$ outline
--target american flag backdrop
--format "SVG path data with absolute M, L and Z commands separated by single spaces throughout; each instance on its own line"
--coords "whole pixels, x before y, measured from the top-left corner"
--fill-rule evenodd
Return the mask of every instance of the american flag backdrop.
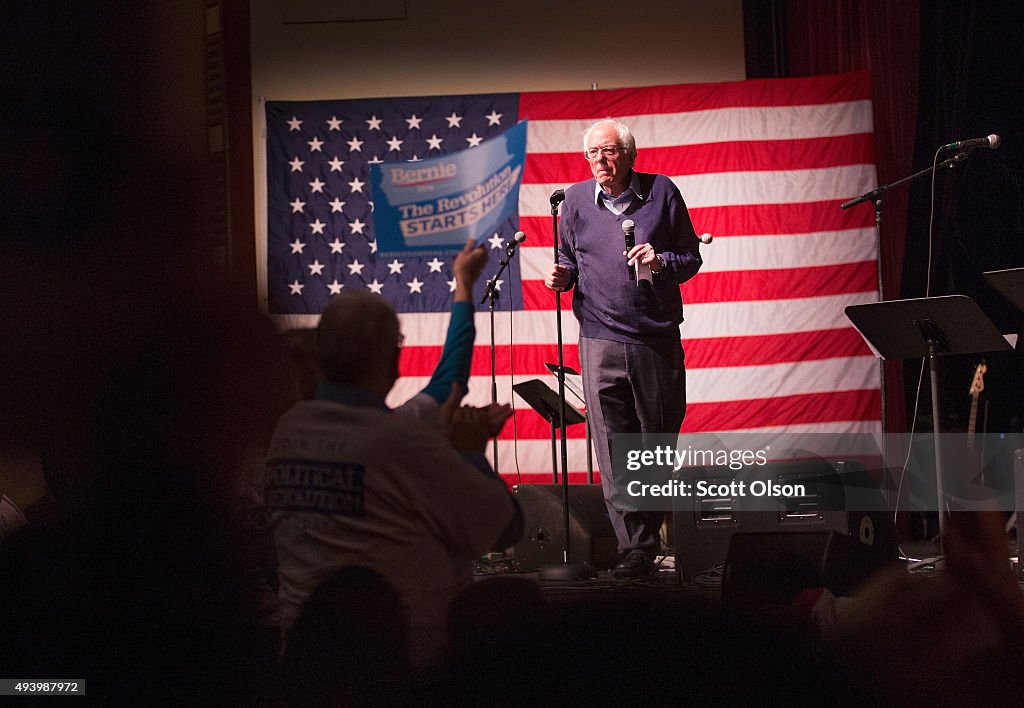
M 487 241 L 493 271 L 513 233 L 519 228 L 529 236 L 502 280 L 496 322 L 498 400 L 513 401 L 511 384 L 537 377 L 557 386 L 543 364 L 557 361 L 554 294 L 543 287 L 542 276 L 552 259 L 551 191 L 592 177 L 582 154 L 582 131 L 596 119 L 612 116 L 630 125 L 638 141 L 637 170 L 669 175 L 680 188 L 697 231 L 713 234 L 713 243 L 700 247 L 705 263 L 697 277 L 682 285 L 688 404 L 683 432 L 880 432 L 879 366 L 843 313 L 846 305 L 877 301 L 877 253 L 871 208 L 841 210 L 838 204 L 876 186 L 869 79 L 866 72 L 831 76 L 610 90 L 298 102 L 266 102 L 267 207 L 265 282 L 268 312 L 284 327 L 313 326 L 328 297 L 344 288 L 368 288 L 391 300 L 399 311 L 406 340 L 401 377 L 388 401 L 399 403 L 423 388 L 439 358 L 446 331 L 452 286 L 451 257 L 385 258 L 376 252 L 368 165 L 374 161 L 413 161 L 446 152 L 470 149 L 523 119 L 530 120 L 518 219 L 512 219 Z M 552 465 L 549 424 L 516 397 L 516 413 L 499 440 L 499 470 L 511 483 L 550 481 Z M 477 336 L 468 403 L 482 404 L 490 401 L 490 328 L 486 306 L 477 306 Z M 586 466 L 584 426 L 572 426 L 568 435 L 570 481 L 584 481 Z M 578 369 L 577 328 L 567 293 L 561 299 L 565 364 Z

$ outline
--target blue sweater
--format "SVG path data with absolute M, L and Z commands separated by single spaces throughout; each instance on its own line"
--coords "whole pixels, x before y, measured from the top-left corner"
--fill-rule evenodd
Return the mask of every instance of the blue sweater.
M 595 202 L 595 180 L 578 183 L 567 189 L 560 225 L 559 263 L 568 268 L 571 276 L 570 287 L 574 287 L 573 310 L 580 323 L 580 336 L 614 341 L 640 343 L 658 339 L 679 338 L 679 325 L 684 319 L 679 285 L 694 276 L 702 265 L 698 241 L 684 201 L 675 185 L 664 175 L 637 173 L 641 193 L 620 216 Z M 623 257 L 624 241 L 621 223 L 629 218 L 634 221 L 636 243 L 651 243 L 666 267 L 653 276 L 653 283 L 630 281 L 627 260 Z

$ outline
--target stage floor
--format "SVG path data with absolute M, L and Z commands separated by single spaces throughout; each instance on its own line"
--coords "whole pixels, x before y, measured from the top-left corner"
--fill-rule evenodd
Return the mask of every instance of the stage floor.
M 514 561 L 504 558 L 496 563 L 478 564 L 475 579 L 479 581 L 489 577 L 503 575 L 536 582 L 550 602 L 577 602 L 587 595 L 598 596 L 674 596 L 685 603 L 691 600 L 717 602 L 721 596 L 721 573 L 712 571 L 697 574 L 693 579 L 685 580 L 676 569 L 674 554 L 657 558 L 659 569 L 653 581 L 638 583 L 621 582 L 613 579 L 610 570 L 600 570 L 594 579 L 570 581 L 541 581 L 537 571 L 524 572 L 516 571 Z M 925 573 L 940 573 L 944 571 L 939 543 L 925 540 L 900 541 L 900 564 L 907 566 L 908 572 Z M 1013 569 L 1017 573 L 1017 544 L 1007 540 L 1007 555 Z M 1020 584 L 1024 591 L 1024 580 Z

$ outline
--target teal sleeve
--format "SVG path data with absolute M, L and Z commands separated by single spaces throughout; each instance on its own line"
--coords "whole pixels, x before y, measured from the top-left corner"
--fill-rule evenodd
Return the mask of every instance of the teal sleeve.
M 440 359 L 430 381 L 422 391 L 442 404 L 447 400 L 451 392 L 451 383 L 458 382 L 464 392 L 468 390 L 468 382 L 475 338 L 474 308 L 470 301 L 452 303 L 451 313 L 446 340 Z

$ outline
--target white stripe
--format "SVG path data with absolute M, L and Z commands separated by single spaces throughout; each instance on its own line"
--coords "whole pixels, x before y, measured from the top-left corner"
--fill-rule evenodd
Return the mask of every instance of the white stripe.
M 845 306 L 874 302 L 878 300 L 877 291 L 817 297 L 785 300 L 713 303 L 703 303 L 684 305 L 685 320 L 682 326 L 683 339 L 768 335 L 835 329 L 846 329 L 852 326 L 844 311 Z
M 720 431 L 727 436 L 722 442 L 733 445 L 732 449 L 760 449 L 770 445 L 773 460 L 785 456 L 784 451 L 776 448 L 781 436 L 785 435 L 785 441 L 790 448 L 812 450 L 819 444 L 821 435 L 881 435 L 881 425 L 879 421 L 843 421 L 789 426 L 776 426 L 740 431 Z M 517 441 L 503 440 L 498 442 L 499 472 L 513 483 L 517 483 L 516 474 L 531 475 L 531 479 L 523 479 L 524 483 L 551 483 L 552 458 L 550 439 L 521 439 Z M 573 438 L 566 442 L 569 472 L 585 472 L 587 468 L 586 443 L 584 439 Z M 686 445 L 689 441 L 711 433 L 692 435 L 684 433 L 680 436 L 680 443 Z M 840 459 L 851 456 L 850 451 L 837 450 L 830 459 Z M 595 456 L 591 463 L 596 476 L 600 471 Z M 556 447 L 556 458 L 560 468 L 560 448 Z M 490 461 L 492 447 L 488 445 L 486 453 Z
M 871 355 L 755 366 L 687 369 L 687 401 L 692 404 L 767 398 L 851 390 L 872 390 L 878 388 L 878 370 L 876 361 Z M 430 376 L 411 376 L 400 378 L 388 397 L 389 405 L 397 405 L 421 391 L 429 383 Z M 490 376 L 471 376 L 469 383 L 469 392 L 463 402 L 468 405 L 481 406 L 491 402 Z M 498 402 L 506 403 L 512 400 L 512 376 L 499 374 L 496 378 Z M 515 384 L 538 377 L 554 391 L 557 386 L 557 380 L 551 375 L 524 375 L 515 376 Z M 516 395 L 516 407 L 528 409 L 529 405 Z
M 723 108 L 677 113 L 622 116 L 618 118 L 629 127 L 638 140 L 638 152 L 651 148 L 735 141 L 785 140 L 840 136 L 873 132 L 871 101 L 866 100 L 812 105 Z M 571 120 L 530 120 L 528 131 L 528 151 L 532 153 L 582 153 L 584 132 L 595 119 L 575 119 Z
M 765 335 L 847 328 L 852 327 L 843 309 L 850 305 L 877 302 L 877 292 L 867 292 L 784 300 L 684 304 L 685 320 L 681 329 L 683 339 Z M 555 328 L 555 314 L 553 310 L 513 312 L 511 341 L 515 344 L 552 344 L 556 341 Z M 449 313 L 400 314 L 406 346 L 443 346 L 449 319 Z M 579 334 L 578 324 L 571 311 L 569 296 L 562 295 L 562 317 L 563 342 L 575 345 Z M 316 327 L 319 315 L 273 316 L 278 326 L 284 329 L 296 327 Z M 498 346 L 508 346 L 510 341 L 509 326 L 509 312 L 495 312 L 495 338 Z M 488 312 L 476 312 L 477 345 L 490 345 Z
M 801 458 L 805 459 L 812 455 L 833 459 L 857 457 L 881 456 L 882 442 L 879 421 L 844 421 L 835 423 L 810 426 L 779 426 L 773 429 L 732 430 L 719 432 L 685 432 L 676 436 L 675 445 L 677 449 L 690 448 L 694 450 L 764 450 L 769 461 Z M 642 444 L 637 435 L 635 444 Z
M 495 312 L 495 339 L 498 345 L 508 345 L 510 341 L 509 327 L 511 317 L 513 330 L 510 340 L 517 344 L 552 344 L 556 342 L 554 300 L 552 295 L 552 308 L 548 310 L 515 311 L 511 315 L 507 310 Z M 406 346 L 441 346 L 445 343 L 450 316 L 448 312 L 434 313 L 399 313 L 399 319 Z M 571 311 L 571 294 L 565 294 L 561 297 L 563 342 L 575 343 L 579 335 L 578 323 Z M 272 315 L 271 318 L 280 330 L 300 328 L 316 328 L 320 315 Z M 490 326 L 489 313 L 477 311 L 474 320 L 477 333 L 476 345 L 490 345 Z
M 859 356 L 755 366 L 691 369 L 687 371 L 687 403 L 706 403 L 855 390 L 877 390 L 879 374 L 876 360 L 870 356 Z
M 836 210 L 843 199 L 866 191 L 878 185 L 875 165 L 852 165 L 846 166 L 801 170 L 718 173 L 678 176 L 672 178 L 684 197 L 689 208 L 836 200 Z
M 495 341 L 498 346 L 508 346 L 510 341 L 516 344 L 554 344 L 556 340 L 556 313 L 552 310 L 516 311 L 511 314 L 507 311 L 495 312 Z M 407 314 L 399 315 L 406 346 L 440 346 L 444 344 L 449 318 L 449 313 Z M 569 295 L 563 295 L 561 318 L 564 343 L 576 343 L 579 336 L 578 324 L 571 310 L 571 300 Z M 476 341 L 477 346 L 487 346 L 491 344 L 489 312 L 479 312 L 475 313 Z M 513 330 L 510 336 L 510 317 Z
M 700 272 L 746 271 L 827 266 L 876 260 L 877 253 L 875 231 L 871 228 L 864 228 L 802 234 L 761 236 L 739 236 L 716 239 L 711 244 L 701 247 L 703 262 Z
M 275 314 L 271 314 L 269 317 L 279 331 L 285 331 L 295 329 L 303 329 L 316 328 L 319 322 L 320 314 L 293 314 L 289 315 Z
M 698 208 L 745 205 L 794 203 L 835 200 L 837 210 L 842 200 L 867 191 L 878 185 L 875 165 L 851 165 L 847 166 L 799 170 L 730 172 L 672 176 L 689 208 Z M 521 216 L 550 216 L 550 195 L 554 189 L 567 188 L 566 184 L 535 184 L 524 184 L 520 187 L 519 208 Z
M 881 434 L 881 421 L 842 421 L 840 422 L 827 422 L 803 424 L 784 426 L 768 426 L 742 430 L 743 433 L 772 435 L 789 434 L 799 435 L 804 434 Z M 736 431 L 729 429 L 724 429 L 720 431 L 708 431 L 706 432 L 726 433 L 731 434 Z
M 517 482 L 517 473 L 529 477 L 522 479 L 523 483 L 551 483 L 552 455 L 550 439 L 531 439 L 521 438 L 517 440 L 499 440 L 498 445 L 498 471 L 513 484 Z M 777 436 L 784 434 L 794 436 L 788 439 L 791 447 L 800 447 L 800 435 L 806 435 L 809 439 L 803 445 L 804 449 L 811 449 L 813 437 L 823 434 L 879 434 L 882 429 L 879 421 L 849 421 L 774 427 L 753 429 L 740 432 L 724 431 L 732 437 L 742 435 L 751 437 L 734 437 L 738 443 L 756 443 L 763 435 L 765 444 L 770 445 Z M 568 470 L 572 473 L 587 472 L 586 440 L 579 438 L 571 438 L 566 442 Z M 600 472 L 596 456 L 592 456 L 591 464 L 596 477 Z M 560 471 L 561 461 L 560 442 L 555 449 L 556 460 Z M 493 463 L 492 447 L 489 443 L 486 449 L 486 457 Z M 684 433 L 679 439 L 684 445 L 689 437 Z M 773 459 L 777 459 L 781 453 L 777 450 Z M 759 445 L 750 449 L 761 449 Z
M 552 483 L 552 457 L 550 440 L 532 439 L 521 439 L 517 441 L 509 440 L 500 440 L 498 444 L 498 472 L 515 484 L 517 470 L 524 475 L 531 475 L 531 479 L 524 479 L 523 483 Z M 568 468 L 571 473 L 587 471 L 586 443 L 585 439 L 569 439 L 566 443 Z M 487 458 L 493 463 L 492 447 L 489 443 L 486 450 Z M 596 455 L 591 459 L 595 475 L 599 472 Z M 556 459 L 560 468 L 560 442 L 556 448 Z M 536 475 L 544 475 L 539 480 Z
M 876 259 L 876 240 L 873 228 L 866 228 L 802 234 L 761 236 L 733 236 L 714 240 L 711 244 L 700 247 L 704 262 L 700 273 L 713 272 L 763 270 L 825 266 L 871 261 Z M 544 246 L 523 246 L 520 250 L 521 277 L 525 280 L 543 280 L 551 266 L 553 256 L 551 248 Z
M 389 405 L 396 406 L 420 392 L 430 380 L 430 376 L 409 376 L 398 380 L 386 399 Z M 471 376 L 469 382 L 469 391 L 463 399 L 463 405 L 482 406 L 491 403 L 491 381 L 489 376 Z M 513 378 L 509 375 L 498 375 L 496 379 L 497 389 L 497 399 L 499 403 L 512 403 L 512 388 Z M 555 390 L 558 382 L 552 375 L 517 375 L 514 380 L 516 384 L 537 378 L 542 380 Z M 530 410 L 530 405 L 516 394 L 514 403 L 516 410 Z

